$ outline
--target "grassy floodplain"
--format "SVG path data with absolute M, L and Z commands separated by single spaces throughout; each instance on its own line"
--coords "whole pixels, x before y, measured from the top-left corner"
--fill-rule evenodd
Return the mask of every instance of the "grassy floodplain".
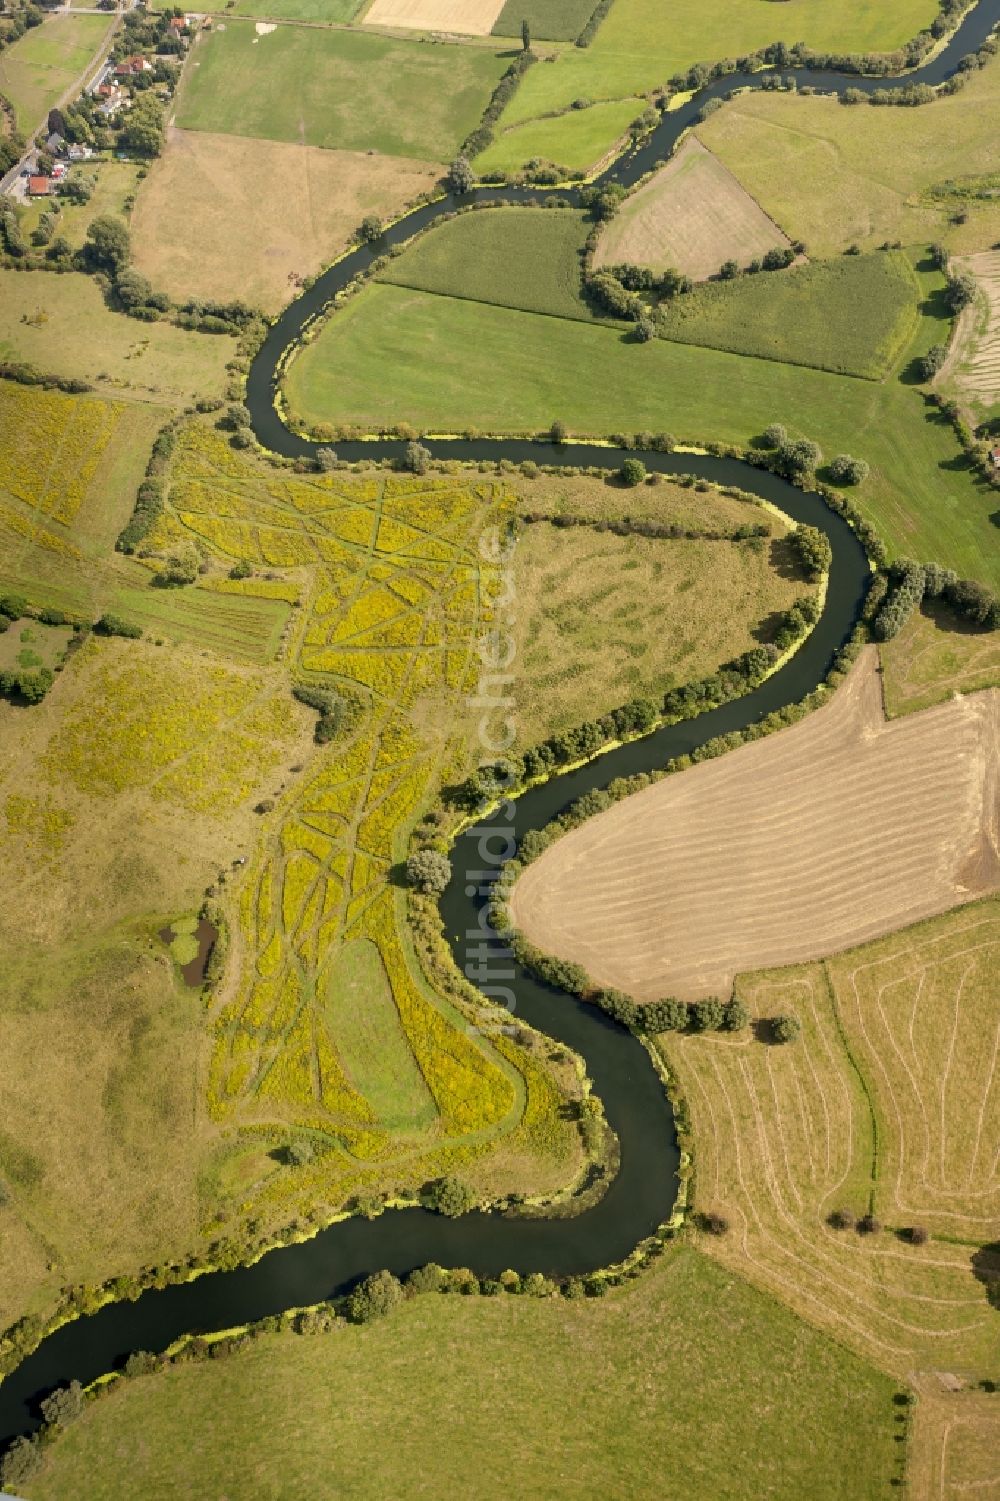
M 570 109 L 561 113 L 521 123 L 500 131 L 490 146 L 475 159 L 476 170 L 481 173 L 493 171 L 517 171 L 534 158 L 553 162 L 570 171 L 585 171 L 593 167 L 623 135 L 642 109 L 642 102 L 631 97 L 624 100 L 598 101 L 582 109 Z
M 15 43 L 0 54 L 0 92 L 13 104 L 19 131 L 28 132 L 42 124 L 47 113 L 82 76 L 110 31 L 111 16 L 59 14 L 48 16 L 40 26 L 30 29 Z
M 200 41 L 187 69 L 178 104 L 177 123 L 183 127 L 349 150 L 368 150 L 426 161 L 451 161 L 463 139 L 476 126 L 509 58 L 488 47 L 454 45 L 415 40 L 397 40 L 371 33 L 283 25 L 260 37 L 251 22 L 228 21 Z
M 106 390 L 170 404 L 216 394 L 225 386 L 225 363 L 233 356 L 234 342 L 230 337 L 202 334 L 164 322 L 141 323 L 108 309 L 98 285 L 90 277 L 1 269 L 0 274 L 0 357 L 27 362 L 59 376 L 83 378 Z
M 532 312 L 592 321 L 593 313 L 581 295 L 581 259 L 588 227 L 582 214 L 571 210 L 543 210 L 515 207 L 464 214 L 426 233 L 393 261 L 378 279 L 400 286 Z
M 747 443 L 775 420 L 819 442 L 828 456 L 845 451 L 867 459 L 873 474 L 852 496 L 896 552 L 936 559 L 995 586 L 1000 580 L 994 525 L 995 495 L 971 476 L 950 427 L 896 371 L 881 384 L 662 340 L 639 346 L 618 330 L 551 318 L 543 324 L 531 314 L 377 284 L 346 305 L 290 365 L 285 384 L 293 411 L 308 421 L 346 421 L 381 427 L 405 419 L 428 431 L 464 431 L 469 425 L 496 432 L 544 429 L 557 417 L 579 435 L 668 429 L 681 438 Z M 912 341 L 899 362 L 901 370 L 948 330 L 932 297 L 942 284 L 940 274 L 921 269 L 921 318 Z
M 616 0 L 589 48 L 562 50 L 555 62 L 531 68 L 503 119 L 507 126 L 570 107 L 576 98 L 611 99 L 642 93 L 663 85 L 674 73 L 700 61 L 736 56 L 779 39 L 792 43 L 801 39 L 814 48 L 842 51 L 893 50 L 931 21 L 937 12 L 932 0 L 892 0 L 874 7 L 863 0 L 846 0 L 835 7 L 817 8 L 807 0 L 788 0 L 779 7 L 752 0 L 713 0 L 707 5 L 698 0 L 681 0 L 670 8 L 668 25 L 659 0 Z M 607 135 L 602 150 L 611 146 L 614 136 Z
M 641 1281 L 598 1302 L 429 1295 L 416 1299 L 379 1324 L 312 1337 L 274 1334 L 227 1360 L 183 1366 L 126 1385 L 66 1431 L 25 1491 L 31 1501 L 76 1501 L 83 1485 L 89 1501 L 117 1501 L 126 1489 L 154 1501 L 183 1496 L 230 1494 L 251 1473 L 258 1493 L 299 1501 L 315 1495 L 316 1475 L 333 1475 L 341 1492 L 368 1501 L 390 1494 L 408 1500 L 425 1494 L 429 1476 L 438 1493 L 499 1498 L 509 1495 L 512 1472 L 521 1496 L 563 1494 L 569 1477 L 580 1495 L 658 1496 L 663 1501 L 734 1501 L 755 1493 L 776 1501 L 876 1500 L 887 1495 L 898 1466 L 893 1424 L 895 1383 L 688 1247 L 669 1252 Z M 802 1440 L 803 1412 L 808 1412 L 808 1443 Z
M 914 332 L 920 289 L 910 261 L 904 254 L 878 252 L 866 256 L 846 257 L 772 273 L 743 276 L 733 281 L 707 284 L 662 306 L 662 332 L 669 339 L 873 380 L 884 376 Z
M 805 239 L 812 254 L 834 255 L 854 241 L 868 249 L 887 239 L 911 242 L 940 239 L 956 250 L 979 250 L 1000 236 L 1000 203 L 963 199 L 968 221 L 959 227 L 948 222 L 956 204 L 931 193 L 936 186 L 956 177 L 987 173 L 996 169 L 996 120 L 1000 107 L 1000 64 L 993 60 L 958 93 L 915 109 L 846 107 L 830 99 L 759 93 L 741 95 L 698 127 L 698 135 L 790 237 Z

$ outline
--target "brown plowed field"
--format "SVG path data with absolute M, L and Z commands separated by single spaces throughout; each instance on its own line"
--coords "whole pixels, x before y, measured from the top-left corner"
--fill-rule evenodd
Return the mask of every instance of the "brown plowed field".
M 825 956 L 952 907 L 1000 886 L 998 746 L 1000 742 L 1000 693 L 993 689 L 887 724 L 883 713 L 876 652 L 869 648 L 830 704 L 787 730 L 667 779 L 611 808 L 560 840 L 524 873 L 514 889 L 511 910 L 515 925 L 542 950 L 582 963 L 594 979 L 646 1000 L 673 993 L 685 999 L 729 989 L 735 972 Z

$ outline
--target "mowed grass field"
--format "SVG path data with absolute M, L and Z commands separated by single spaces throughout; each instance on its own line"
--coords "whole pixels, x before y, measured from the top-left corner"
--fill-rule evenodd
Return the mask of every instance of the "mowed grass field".
M 928 190 L 951 178 L 996 171 L 996 139 L 992 124 L 1000 108 L 1000 65 L 995 61 L 973 75 L 961 92 L 913 110 L 841 106 L 836 100 L 758 93 L 739 96 L 697 128 L 697 134 L 791 238 L 805 240 L 812 254 L 834 255 L 855 242 L 868 249 L 887 239 L 908 243 L 940 239 L 956 250 L 981 250 L 1000 236 L 1000 208 L 995 201 L 962 201 L 968 222 L 957 227 L 948 223 L 955 203 L 933 200 Z
M 921 393 L 892 374 L 882 383 L 863 382 L 813 370 L 660 340 L 640 346 L 615 329 L 566 320 L 540 320 L 531 314 L 383 285 L 374 286 L 346 305 L 290 365 L 285 384 L 292 410 L 308 422 L 355 422 L 380 428 L 405 420 L 426 431 L 538 431 L 560 418 L 577 435 L 665 429 L 688 441 L 721 440 L 745 444 L 775 420 L 819 442 L 827 455 L 849 452 L 869 461 L 873 474 L 852 496 L 895 553 L 937 560 L 993 585 L 1000 583 L 1000 549 L 996 547 L 995 492 L 974 478 L 958 448 L 949 423 L 927 406 Z M 921 271 L 921 319 L 900 367 L 947 335 L 948 325 L 930 299 L 944 284 L 938 272 Z
M 582 255 L 588 228 L 583 214 L 569 210 L 544 210 L 514 207 L 463 214 L 426 233 L 378 274 L 381 281 L 443 295 L 592 322 L 593 314 L 581 295 Z
M 983 631 L 955 618 L 952 612 L 929 605 L 914 613 L 895 639 L 879 647 L 882 664 L 882 676 L 887 712 L 891 716 L 914 712 L 957 694 L 964 694 L 1000 684 L 1000 640 L 995 632 Z
M 361 1499 L 426 1495 L 429 1476 L 439 1494 L 507 1497 L 515 1474 L 518 1494 L 536 1497 L 575 1493 L 682 1501 L 735 1501 L 757 1493 L 776 1501 L 831 1501 L 846 1495 L 865 1501 L 886 1496 L 899 1463 L 894 1424 L 896 1383 L 688 1247 L 672 1250 L 638 1282 L 597 1302 L 427 1295 L 407 1303 L 386 1321 L 315 1337 L 270 1335 L 233 1358 L 181 1367 L 126 1385 L 92 1408 L 48 1450 L 44 1469 L 24 1487 L 30 1501 L 76 1501 L 83 1486 L 90 1501 L 140 1493 L 149 1500 L 235 1493 L 252 1473 L 258 1493 L 299 1501 L 315 1494 L 317 1475 L 334 1475 L 342 1492 Z M 808 1412 L 808 1443 L 802 1441 L 803 1412 Z
M 300 21 L 324 25 L 345 24 L 354 20 L 365 4 L 367 0 L 236 0 L 232 15 L 266 19 Z
M 894 50 L 931 21 L 936 13 L 932 0 L 893 0 L 875 7 L 862 0 L 847 0 L 833 8 L 817 8 L 807 0 L 788 0 L 778 8 L 749 0 L 678 0 L 666 15 L 659 0 L 616 0 L 589 48 L 563 50 L 555 62 L 530 69 L 503 119 L 506 126 L 570 107 L 576 98 L 605 99 L 623 98 L 663 86 L 671 76 L 697 62 L 733 57 L 780 39 L 790 43 L 801 40 L 816 48 L 844 51 Z M 601 149 L 610 147 L 614 138 L 609 132 Z
M 948 1372 L 970 1385 L 996 1371 L 997 1323 L 973 1258 L 1000 1233 L 1000 1187 L 995 1156 L 1000 1100 L 995 1073 L 997 1026 L 995 979 L 1000 933 L 1000 908 L 993 898 L 820 963 L 741 976 L 737 988 L 756 1018 L 793 1013 L 803 1025 L 800 1039 L 788 1046 L 768 1046 L 749 1031 L 735 1038 L 668 1035 L 661 1043 L 691 1106 L 697 1157 L 697 1207 L 726 1215 L 731 1231 L 704 1241 L 713 1257 L 762 1286 L 884 1368 L 902 1375 L 924 1371 L 930 1388 L 942 1389 L 935 1373 Z M 827 1215 L 842 1208 L 861 1218 L 871 1207 L 882 1228 L 869 1236 L 828 1226 Z M 915 1225 L 930 1231 L 926 1245 L 912 1244 L 908 1232 Z M 995 1470 L 980 1454 L 977 1481 L 983 1484 Z M 958 1421 L 963 1405 L 953 1396 L 951 1416 Z
M 443 165 L 273 141 L 170 128 L 166 153 L 153 163 L 139 193 L 131 221 L 134 264 L 158 286 L 177 298 L 229 299 L 239 297 L 272 312 L 296 295 L 302 279 L 317 272 L 346 248 L 362 219 L 371 212 L 382 218 L 393 217 L 418 195 L 431 189 L 444 170 Z M 199 227 L 196 237 L 188 232 L 193 221 Z
M 474 159 L 477 172 L 518 171 L 535 158 L 550 161 L 570 171 L 586 171 L 594 167 L 625 133 L 633 120 L 642 112 L 643 102 L 634 98 L 623 100 L 599 101 L 581 109 L 573 109 L 502 129 L 489 147 Z
M 201 396 L 219 396 L 225 388 L 225 363 L 234 357 L 235 341 L 227 336 L 206 335 L 164 323 L 142 323 L 108 309 L 96 283 L 90 277 L 0 270 L 0 358 L 29 361 L 42 370 L 61 376 L 83 378 L 107 392 L 169 405 L 180 405 Z
M 602 232 L 594 257 L 595 267 L 625 262 L 648 266 L 660 273 L 671 267 L 699 281 L 716 274 L 725 260 L 734 259 L 741 265 L 789 242 L 737 180 L 692 134 L 688 136 L 667 164 L 627 198 Z
M 660 781 L 558 839 L 516 882 L 510 904 L 512 921 L 541 950 L 580 963 L 597 984 L 618 988 L 646 1002 L 668 994 L 694 1000 L 708 994 L 728 994 L 737 972 L 830 954 L 964 902 L 1000 885 L 1000 772 L 995 749 L 1000 726 L 1000 694 L 992 692 L 885 724 L 875 648 L 870 647 L 828 704 L 775 737 L 766 737 Z
M 0 91 L 13 105 L 19 130 L 28 133 L 43 124 L 47 113 L 77 81 L 83 82 L 83 74 L 110 32 L 112 19 L 108 16 L 60 14 L 46 17 L 40 26 L 30 29 L 15 43 L 0 53 Z
M 282 25 L 266 36 L 257 36 L 253 23 L 231 21 L 200 40 L 189 62 L 179 96 L 176 123 L 185 128 L 411 158 L 449 162 L 478 121 L 509 59 L 491 48 L 391 39 L 377 34 Z
M 704 676 L 756 644 L 756 634 L 774 612 L 787 609 L 806 586 L 786 568 L 774 566 L 770 545 L 723 541 L 659 540 L 596 533 L 588 528 L 567 529 L 535 522 L 519 538 L 514 564 L 518 607 L 516 671 L 519 745 L 527 746 L 550 734 L 606 712 L 630 697 L 659 696 L 672 686 Z M 635 603 L 640 599 L 656 601 L 653 609 L 640 613 Z M 767 514 L 747 509 L 743 521 L 755 522 Z M 706 496 L 704 525 L 711 526 L 712 500 Z M 717 609 L 720 597 L 726 600 L 725 612 Z
M 920 287 L 909 259 L 901 252 L 876 252 L 867 256 L 847 257 L 705 285 L 661 305 L 661 333 L 666 338 L 873 380 L 883 377 L 915 333 Z

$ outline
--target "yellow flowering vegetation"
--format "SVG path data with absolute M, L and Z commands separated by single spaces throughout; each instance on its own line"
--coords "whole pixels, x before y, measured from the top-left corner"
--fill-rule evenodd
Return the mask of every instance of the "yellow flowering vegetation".
M 124 408 L 121 404 L 4 383 L 0 401 L 0 490 L 65 526 L 73 521 L 88 492 Z
M 404 852 L 406 832 L 434 791 L 444 757 L 454 757 L 453 726 L 477 665 L 476 643 L 492 616 L 491 602 L 501 587 L 497 569 L 480 558 L 479 541 L 485 526 L 504 526 L 513 514 L 513 497 L 502 484 L 395 476 L 277 475 L 236 456 L 222 435 L 194 423 L 180 433 L 170 479 L 169 514 L 224 562 L 244 559 L 275 571 L 271 579 L 302 604 L 287 663 L 297 677 L 333 688 L 358 705 L 349 730 L 312 756 L 277 802 L 239 892 L 233 964 L 213 1020 L 216 1043 L 208 1077 L 212 1116 L 251 1132 L 293 1128 L 312 1132 L 323 1148 L 316 1162 L 257 1191 L 264 1199 L 294 1193 L 335 1199 L 364 1184 L 417 1182 L 484 1152 L 500 1135 L 531 1149 L 566 1148 L 558 1092 L 547 1075 L 508 1040 L 480 1037 L 456 1008 L 435 996 L 415 965 L 390 869 Z M 375 945 L 391 992 L 393 1048 L 366 1039 L 365 994 L 358 996 L 350 1048 L 327 1000 L 339 955 L 361 939 Z M 406 1122 L 402 1105 L 384 1120 L 363 1087 L 373 1068 L 387 1070 L 398 1045 L 414 1060 L 433 1107 Z M 207 676 L 203 712 L 222 722 L 232 716 L 231 685 Z M 203 756 L 196 698 L 182 769 Z M 158 736 L 154 719 L 138 754 L 156 759 Z M 101 754 L 75 737 L 71 754 L 84 764 Z M 394 1084 L 382 1074 L 372 1097 L 391 1098 Z

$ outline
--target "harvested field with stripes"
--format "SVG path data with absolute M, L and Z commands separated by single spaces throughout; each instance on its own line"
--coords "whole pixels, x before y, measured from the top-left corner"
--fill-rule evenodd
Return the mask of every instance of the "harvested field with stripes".
M 985 1279 L 1000 1231 L 1000 1076 L 997 1069 L 1000 1035 L 995 976 L 1000 965 L 1000 903 L 994 898 L 851 951 L 831 962 L 744 976 L 737 986 L 757 1025 L 733 1037 L 668 1034 L 661 1044 L 690 1104 L 696 1148 L 696 1207 L 726 1217 L 730 1233 L 705 1239 L 712 1253 L 777 1294 L 812 1321 L 828 1328 L 884 1368 L 901 1375 L 917 1370 L 951 1372 L 962 1386 L 994 1373 L 998 1347 L 996 1313 L 989 1307 Z M 768 1045 L 765 1018 L 791 1012 L 803 1025 L 798 1041 L 782 1046 Z M 877 1229 L 832 1228 L 828 1217 L 836 1211 L 876 1217 Z
M 969 406 L 977 419 L 1000 413 L 1000 249 L 953 259 L 954 270 L 970 272 L 978 284 L 980 296 L 963 311 L 957 323 L 949 358 L 941 372 L 938 383 L 954 391 L 960 401 Z
M 1000 885 L 998 787 L 1000 694 L 994 689 L 887 724 L 883 712 L 876 652 L 868 648 L 832 702 L 792 728 L 672 776 L 618 804 L 554 843 L 517 881 L 511 903 L 512 920 L 531 942 L 549 953 L 581 963 L 596 982 L 617 987 L 644 1001 L 672 993 L 686 999 L 729 989 L 736 971 L 821 957 L 968 901 Z

